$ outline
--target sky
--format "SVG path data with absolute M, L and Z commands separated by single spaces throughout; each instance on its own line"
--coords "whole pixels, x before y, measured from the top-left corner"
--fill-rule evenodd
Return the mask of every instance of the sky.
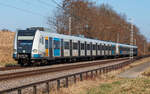
M 56 11 L 56 7 L 57 7 L 56 3 L 54 1 L 61 3 L 62 0 L 0 0 L 0 29 L 4 29 L 5 28 L 14 31 L 17 29 L 24 29 L 26 28 L 35 26 L 48 27 L 47 22 L 47 18 L 48 16 L 52 17 Z M 99 5 L 103 3 L 111 5 L 113 9 L 119 13 L 119 14 L 121 13 L 126 14 L 126 15 L 128 19 L 132 18 L 133 20 L 133 24 L 134 24 L 139 28 L 141 33 L 150 41 L 150 0 L 89 0 L 91 1 L 95 1 L 97 5 Z

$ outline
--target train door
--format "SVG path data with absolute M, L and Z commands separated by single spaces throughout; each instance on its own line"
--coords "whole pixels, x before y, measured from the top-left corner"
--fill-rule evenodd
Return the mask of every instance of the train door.
M 93 47 L 92 46 L 92 42 L 90 42 L 90 46 L 91 56 L 92 56 Z
M 61 55 L 63 58 L 64 54 L 64 46 L 63 39 L 61 39 Z
M 49 55 L 48 42 L 48 37 L 45 37 L 45 56 L 48 57 Z
M 106 45 L 104 44 L 103 48 L 104 46 L 104 57 L 106 54 Z
M 55 38 L 53 39 L 54 43 L 53 41 L 54 45 L 54 49 L 53 53 L 54 57 L 59 57 L 61 55 L 61 51 L 60 40 L 59 38 Z
M 115 46 L 114 45 L 110 46 L 112 47 L 111 51 L 113 56 L 114 54 L 115 56 Z
M 96 56 L 98 55 L 98 47 L 97 46 L 98 46 L 96 42 Z
M 52 38 L 50 36 L 49 41 L 49 57 L 52 58 L 53 56 L 53 47 Z
M 100 42 L 100 57 L 102 54 L 102 44 Z
M 72 57 L 72 40 L 70 40 L 70 57 Z
M 116 47 L 115 51 L 116 49 L 116 55 L 119 55 L 119 44 L 117 42 Z
M 87 43 L 85 41 L 85 56 L 87 56 Z
M 78 54 L 80 57 L 80 41 L 78 41 Z

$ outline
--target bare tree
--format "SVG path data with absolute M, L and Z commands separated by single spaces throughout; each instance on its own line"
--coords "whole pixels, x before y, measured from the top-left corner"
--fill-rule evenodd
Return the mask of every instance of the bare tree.
M 110 5 L 106 4 L 98 5 L 100 6 L 95 5 L 95 3 L 90 1 L 91 0 L 63 0 L 61 9 L 60 6 L 55 13 L 55 19 L 54 21 L 48 20 L 49 25 L 53 25 L 56 29 L 58 33 L 67 34 L 69 34 L 69 17 L 71 17 L 71 27 L 72 35 L 80 34 L 90 38 L 96 38 L 102 40 L 117 42 L 118 38 L 120 43 L 129 44 L 130 44 L 130 37 L 131 25 L 128 21 L 127 23 L 127 16 L 124 14 L 118 14 Z M 138 45 L 139 49 L 139 54 L 143 54 L 143 42 L 144 40 L 147 45 L 147 42 L 144 36 L 140 33 L 138 28 L 134 25 L 134 38 L 136 41 L 136 45 Z

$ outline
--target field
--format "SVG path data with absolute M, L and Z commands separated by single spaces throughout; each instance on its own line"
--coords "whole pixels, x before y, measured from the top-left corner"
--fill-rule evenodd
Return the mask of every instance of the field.
M 146 69 L 146 71 L 141 74 L 145 77 L 150 77 L 150 68 Z
M 13 49 L 13 45 L 14 37 L 15 33 L 14 32 L 4 31 L 0 31 L 0 66 L 3 66 L 8 63 L 14 63 L 14 61 L 12 57 Z
M 121 79 L 117 81 L 115 81 L 108 83 L 101 84 L 101 85 L 95 88 L 89 90 L 89 92 L 88 90 L 86 94 L 149 94 L 150 90 L 150 78 L 138 78 L 136 79 Z
M 124 68 L 117 71 L 114 71 L 109 73 L 105 75 L 99 76 L 94 79 L 90 79 L 79 82 L 76 84 L 71 85 L 69 88 L 63 88 L 59 91 L 53 91 L 49 94 L 149 94 L 150 90 L 150 77 L 142 76 L 141 76 L 138 78 L 132 79 L 124 78 L 120 78 L 116 77 L 116 75 L 125 70 L 132 67 L 136 66 L 145 62 L 149 62 L 150 60 L 150 58 L 146 58 L 132 64 Z M 148 71 L 150 74 L 150 68 L 149 70 L 145 70 Z

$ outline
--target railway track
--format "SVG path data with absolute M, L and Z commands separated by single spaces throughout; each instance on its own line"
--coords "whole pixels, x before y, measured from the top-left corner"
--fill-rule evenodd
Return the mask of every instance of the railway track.
M 133 59 L 132 60 L 128 58 L 117 59 L 102 61 L 103 62 L 99 61 L 93 61 L 92 64 L 94 67 L 93 63 L 95 63 L 95 65 L 99 65 L 103 64 L 102 66 L 98 66 L 98 67 L 94 69 L 90 69 L 77 72 L 69 74 L 65 74 L 57 77 L 51 78 L 46 79 L 42 81 L 41 80 L 36 82 L 26 84 L 22 85 L 17 85 L 17 84 L 14 86 L 7 87 L 1 90 L 0 89 L 0 94 L 6 94 L 4 93 L 8 94 L 8 91 L 11 94 L 11 92 L 17 91 L 15 92 L 18 94 L 22 94 L 21 91 L 26 89 L 28 90 L 26 91 L 31 90 L 26 88 L 33 88 L 31 91 L 32 93 L 32 90 L 33 90 L 34 94 L 37 94 L 38 91 L 37 86 L 40 86 L 42 84 L 44 85 L 45 83 L 45 88 L 42 90 L 45 90 L 44 92 L 48 92 L 48 94 L 49 94 L 51 89 L 50 86 L 54 84 L 51 84 L 51 82 L 55 82 L 56 84 L 56 89 L 62 88 L 61 87 L 61 83 L 60 83 L 63 79 L 63 86 L 68 87 L 69 84 L 67 83 L 71 82 L 67 79 L 70 79 L 70 76 L 72 80 L 73 78 L 73 82 L 76 83 L 77 79 L 79 78 L 80 81 L 84 80 L 82 79 L 87 79 L 87 77 L 93 78 L 93 76 L 96 76 L 98 74 L 104 74 L 111 71 L 116 70 L 128 65 L 129 64 L 142 58 L 149 57 L 150 55 L 146 55 L 148 56 L 136 57 Z M 79 66 L 80 68 L 85 67 L 87 66 Z M 70 67 L 72 68 L 66 69 L 67 70 L 71 69 L 74 67 Z M 37 74 L 32 74 L 32 76 L 35 75 Z M 86 65 L 88 66 L 91 64 Z M 41 73 L 44 72 L 43 70 Z M 59 72 L 61 69 L 58 71 Z M 64 72 L 66 72 L 65 70 Z M 28 76 L 30 76 L 29 74 Z M 106 64 L 107 63 L 109 64 Z M 52 70 L 51 71 L 52 73 Z M 46 90 L 45 89 L 46 87 Z
M 12 70 L 19 69 L 23 69 L 25 67 L 16 66 L 12 66 L 14 67 L 0 67 L 0 71 Z
M 84 62 L 82 65 L 82 63 L 74 65 L 69 65 L 56 67 L 50 68 L 40 69 L 28 71 L 17 72 L 13 73 L 0 74 L 0 78 L 1 82 L 3 80 L 13 79 L 18 78 L 31 76 L 36 75 L 44 74 L 54 72 L 56 72 L 68 70 L 79 68 L 88 67 L 93 66 L 100 65 L 104 64 L 109 63 L 120 61 L 128 60 L 130 58 L 121 58 L 119 59 L 112 59 L 108 60 L 96 61 L 92 61 L 88 63 L 84 64 Z

